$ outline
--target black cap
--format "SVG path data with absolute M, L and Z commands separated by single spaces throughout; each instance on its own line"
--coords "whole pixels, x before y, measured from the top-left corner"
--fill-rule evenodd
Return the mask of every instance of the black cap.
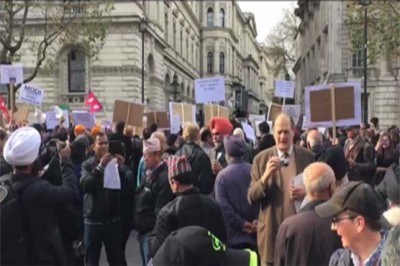
M 346 210 L 350 210 L 355 212 L 361 215 L 366 218 L 369 218 L 375 220 L 380 220 L 382 214 L 385 210 L 385 207 L 380 196 L 376 192 L 369 184 L 362 182 L 355 182 L 353 181 L 348 183 L 342 187 L 336 190 L 334 194 L 330 200 L 317 206 L 315 209 L 316 213 L 321 217 L 328 217 L 333 216 L 341 212 Z
M 344 127 L 344 130 L 347 131 L 348 131 L 354 128 L 355 129 L 360 129 L 360 125 L 352 125 Z
M 198 226 L 188 226 L 172 232 L 166 239 L 156 254 L 153 259 L 153 265 L 226 265 L 258 265 L 258 258 L 255 252 L 248 250 L 238 250 L 227 248 L 221 241 L 205 228 Z

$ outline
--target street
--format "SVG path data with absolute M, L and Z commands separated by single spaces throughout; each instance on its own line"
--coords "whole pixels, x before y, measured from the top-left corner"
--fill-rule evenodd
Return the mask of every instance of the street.
M 127 264 L 130 266 L 132 265 L 135 266 L 140 266 L 142 262 L 141 261 L 139 246 L 136 235 L 137 235 L 136 231 L 132 231 L 127 244 L 126 253 Z M 103 246 L 101 254 L 100 263 L 101 266 L 105 266 L 109 264 L 106 257 L 104 246 Z

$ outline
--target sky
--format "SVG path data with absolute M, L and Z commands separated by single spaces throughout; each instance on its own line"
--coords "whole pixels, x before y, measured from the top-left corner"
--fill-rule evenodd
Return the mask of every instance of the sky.
M 237 1 L 243 13 L 244 12 L 252 12 L 255 16 L 256 25 L 257 29 L 257 42 L 265 42 L 268 33 L 280 20 L 283 16 L 284 12 L 283 11 L 284 8 L 291 8 L 292 6 L 296 6 L 297 1 Z

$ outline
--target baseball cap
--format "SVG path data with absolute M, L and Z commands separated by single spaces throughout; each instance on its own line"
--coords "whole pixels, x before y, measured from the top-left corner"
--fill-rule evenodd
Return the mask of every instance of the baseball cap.
M 344 130 L 347 131 L 348 131 L 354 128 L 355 129 L 360 129 L 360 125 L 352 125 L 344 127 Z
M 187 226 L 172 232 L 166 239 L 154 257 L 152 262 L 154 266 L 161 265 L 233 265 L 245 265 L 254 266 L 258 265 L 258 257 L 255 251 L 247 250 L 239 250 L 227 248 L 221 241 L 205 228 L 198 226 Z
M 318 215 L 323 218 L 333 216 L 341 212 L 346 210 L 350 210 L 355 212 L 367 218 L 376 220 L 380 220 L 382 214 L 385 210 L 385 206 L 382 199 L 370 185 L 366 183 L 362 182 L 357 182 L 351 181 L 342 187 L 337 189 L 330 200 L 317 206 L 315 210 Z

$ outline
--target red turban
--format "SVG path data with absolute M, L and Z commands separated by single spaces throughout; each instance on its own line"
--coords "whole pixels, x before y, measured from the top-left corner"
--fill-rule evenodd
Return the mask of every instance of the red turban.
M 214 117 L 216 118 L 212 118 L 210 123 L 211 131 L 223 135 L 229 135 L 232 133 L 233 129 L 233 127 L 229 120 L 225 118 L 219 117 Z

